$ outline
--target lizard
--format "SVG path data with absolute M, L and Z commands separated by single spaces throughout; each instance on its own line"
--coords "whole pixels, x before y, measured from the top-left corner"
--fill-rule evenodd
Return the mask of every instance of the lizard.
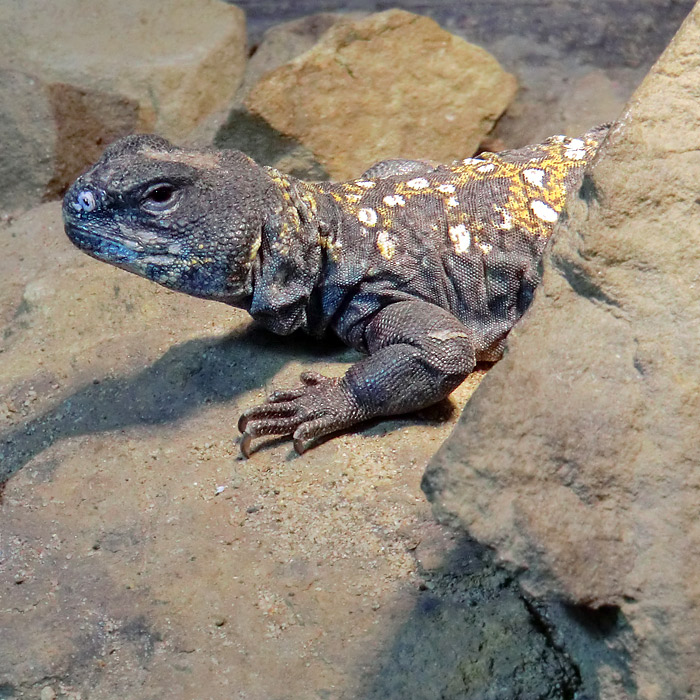
M 373 418 L 408 413 L 445 399 L 474 370 L 476 362 L 500 359 L 507 334 L 529 306 L 541 275 L 541 258 L 570 191 L 575 190 L 607 130 L 607 124 L 576 138 L 554 136 L 536 145 L 459 160 L 449 165 L 402 159 L 382 161 L 354 180 L 345 182 L 306 182 L 255 162 L 240 151 L 187 150 L 154 135 L 129 135 L 108 146 L 99 161 L 76 180 L 64 196 L 63 211 L 65 230 L 71 241 L 87 254 L 175 290 L 241 308 L 274 333 L 287 335 L 299 329 L 319 338 L 332 333 L 364 355 L 339 379 L 305 371 L 297 388 L 273 392 L 263 404 L 247 409 L 240 418 L 241 453 L 248 458 L 254 437 L 291 434 L 298 454 L 323 436 Z

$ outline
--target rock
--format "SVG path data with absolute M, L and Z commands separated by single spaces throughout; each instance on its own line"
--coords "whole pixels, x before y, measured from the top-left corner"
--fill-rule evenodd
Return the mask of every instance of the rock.
M 260 44 L 248 61 L 242 83 L 232 103 L 210 117 L 187 138 L 193 146 L 214 145 L 218 148 L 240 149 L 261 164 L 275 167 L 300 178 L 313 180 L 326 179 L 327 174 L 308 148 L 295 139 L 281 134 L 270 126 L 265 120 L 250 113 L 244 104 L 244 100 L 262 76 L 312 48 L 323 34 L 338 21 L 355 15 L 332 13 L 319 13 L 273 27 L 265 33 Z
M 135 131 L 139 123 L 139 106 L 137 102 L 122 95 L 81 88 L 64 83 L 54 83 L 47 86 L 48 93 L 53 113 L 53 120 L 56 131 L 56 144 L 53 161 L 53 173 L 44 195 L 45 199 L 60 198 L 76 177 L 88 166 L 99 158 L 107 145 L 119 138 Z
M 32 76 L 16 71 L 0 69 L 0 158 L 0 210 L 13 211 L 25 209 L 41 201 L 53 176 L 53 155 L 55 151 L 57 137 L 53 119 L 53 112 L 49 97 L 41 82 Z
M 244 14 L 239 8 L 214 0 L 204 0 L 194 3 L 183 0 L 170 0 L 166 7 L 159 3 L 144 3 L 140 0 L 106 0 L 98 4 L 75 0 L 47 4 L 38 0 L 27 0 L 20 3 L 3 3 L 0 7 L 0 61 L 7 67 L 36 75 L 47 84 L 67 83 L 77 90 L 118 95 L 139 105 L 139 130 L 155 130 L 169 138 L 182 139 L 202 119 L 231 100 L 240 82 L 245 64 L 246 48 Z
M 700 684 L 700 566 L 698 418 L 700 411 L 700 372 L 698 359 L 700 315 L 700 232 L 697 215 L 700 174 L 697 87 L 700 82 L 700 7 L 696 7 L 632 100 L 570 205 L 568 221 L 560 228 L 531 311 L 511 335 L 507 355 L 482 382 L 452 435 L 427 469 L 423 486 L 441 517 L 458 521 L 510 565 L 531 594 L 559 602 L 552 619 L 561 624 L 559 640 L 571 649 L 592 698 L 695 698 Z
M 356 21 L 337 22 L 311 50 L 264 76 L 251 91 L 245 102 L 248 109 L 285 135 L 298 140 L 311 149 L 331 176 L 337 179 L 356 177 L 367 167 L 380 160 L 392 157 L 423 158 L 447 162 L 472 153 L 506 107 L 516 90 L 516 83 L 487 52 L 443 30 L 432 20 L 399 10 L 391 10 Z
M 0 209 L 7 211 L 23 210 L 44 200 L 58 198 L 87 165 L 95 161 L 108 143 L 135 130 L 139 122 L 139 108 L 137 103 L 119 95 L 78 88 L 64 83 L 46 84 L 37 77 L 11 70 L 0 70 L 0 142 L 4 143 L 0 155 Z

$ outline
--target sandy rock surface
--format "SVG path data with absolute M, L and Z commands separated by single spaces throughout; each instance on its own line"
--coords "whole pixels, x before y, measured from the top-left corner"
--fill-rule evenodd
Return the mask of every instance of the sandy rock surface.
M 241 461 L 235 441 L 237 416 L 273 389 L 295 385 L 303 368 L 340 374 L 355 355 L 348 351 L 299 338 L 282 339 L 253 328 L 245 312 L 177 294 L 93 260 L 72 247 L 63 231 L 57 202 L 34 209 L 0 232 L 0 484 L 0 698 L 82 699 L 305 698 L 463 698 L 481 700 L 490 692 L 565 699 L 578 684 L 575 668 L 551 642 L 509 578 L 491 565 L 484 549 L 436 524 L 418 484 L 425 465 L 443 440 L 482 373 L 474 375 L 451 403 L 419 416 L 369 425 L 357 433 L 338 436 L 297 458 L 287 440 L 263 440 L 251 460 Z
M 698 417 L 700 390 L 697 355 L 700 344 L 700 230 L 696 213 L 700 175 L 700 137 L 694 123 L 698 110 L 700 11 L 697 7 L 638 91 L 601 150 L 578 196 L 571 200 L 568 223 L 559 230 L 540 290 L 524 323 L 512 333 L 506 358 L 491 372 L 469 404 L 454 433 L 427 470 L 425 485 L 439 513 L 458 519 L 478 539 L 495 547 L 500 557 L 518 570 L 528 590 L 568 604 L 570 636 L 588 641 L 579 648 L 585 684 L 603 698 L 695 698 L 700 684 L 700 619 L 698 499 Z M 609 652 L 620 668 L 612 673 Z
M 425 158 L 445 163 L 474 152 L 515 94 L 516 82 L 487 52 L 443 30 L 432 20 L 399 10 L 391 10 L 354 21 L 339 22 L 326 32 L 312 49 L 285 65 L 263 76 L 247 97 L 245 106 L 280 132 L 299 140 L 310 148 L 333 179 L 355 178 L 371 164 L 388 157 Z
M 0 211 L 22 211 L 42 200 L 54 173 L 53 155 L 55 151 L 57 137 L 50 100 L 44 85 L 35 77 L 19 71 L 0 69 L 0 144 Z

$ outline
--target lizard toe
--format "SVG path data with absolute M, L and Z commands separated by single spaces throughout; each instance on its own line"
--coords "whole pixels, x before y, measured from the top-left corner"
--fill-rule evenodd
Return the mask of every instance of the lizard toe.
M 300 454 L 304 452 L 309 441 L 350 424 L 356 411 L 347 405 L 347 395 L 339 389 L 340 380 L 328 378 L 314 372 L 306 372 L 301 375 L 302 386 L 294 389 L 274 392 L 265 403 L 246 410 L 239 419 L 238 427 L 243 436 L 240 446 L 243 456 L 248 457 L 251 453 L 251 443 L 254 438 L 266 435 L 294 435 L 294 449 Z
M 345 427 L 347 423 L 334 414 L 330 414 L 303 423 L 293 432 L 293 445 L 296 452 L 300 455 L 309 447 L 311 442 L 318 438 Z

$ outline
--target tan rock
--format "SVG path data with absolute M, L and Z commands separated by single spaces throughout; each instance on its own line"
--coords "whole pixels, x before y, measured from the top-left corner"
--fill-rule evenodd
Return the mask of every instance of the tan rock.
M 251 92 L 246 101 L 248 108 L 282 133 L 297 139 L 310 148 L 332 177 L 339 179 L 355 177 L 376 161 L 390 157 L 425 158 L 447 162 L 472 153 L 506 107 L 516 90 L 515 79 L 504 71 L 489 53 L 443 30 L 432 20 L 399 10 L 391 10 L 356 21 L 343 21 L 333 26 L 310 51 L 266 75 Z
M 585 658 L 577 658 L 586 684 L 600 698 L 696 698 L 700 680 L 700 566 L 698 418 L 700 411 L 700 227 L 697 216 L 700 175 L 697 87 L 700 82 L 700 6 L 696 8 L 637 92 L 600 153 L 578 196 L 571 199 L 567 224 L 560 228 L 531 312 L 512 334 L 506 356 L 487 377 L 465 410 L 457 429 L 430 466 L 423 483 L 439 513 L 458 519 L 478 539 L 496 548 L 500 557 L 521 572 L 522 583 L 533 593 L 574 605 L 579 624 L 567 638 Z
M 63 83 L 46 84 L 35 76 L 11 70 L 0 70 L 0 143 L 4 144 L 0 152 L 0 209 L 11 212 L 25 209 L 44 200 L 60 197 L 75 177 L 99 157 L 107 144 L 135 130 L 139 123 L 139 105 L 123 96 L 79 88 Z
M 245 106 L 244 100 L 264 74 L 276 69 L 312 48 L 323 34 L 335 23 L 347 19 L 348 15 L 333 13 L 319 13 L 271 27 L 264 35 L 259 45 L 247 63 L 243 80 L 232 103 L 210 116 L 187 138 L 188 143 L 196 147 L 214 145 L 218 148 L 242 150 L 260 164 L 275 167 L 302 179 L 316 180 L 327 179 L 328 175 L 316 160 L 312 152 L 297 140 L 281 134 L 262 118 L 251 114 Z
M 53 156 L 55 151 L 57 136 L 54 126 L 52 105 L 44 85 L 34 77 L 18 71 L 0 69 L 0 159 L 0 210 L 13 211 L 24 209 L 41 201 L 53 175 Z
M 143 130 L 155 130 L 170 138 L 182 138 L 205 116 L 231 100 L 241 79 L 245 63 L 246 46 L 244 14 L 239 8 L 216 0 L 201 0 L 195 3 L 184 0 L 168 0 L 167 4 L 142 2 L 138 0 L 107 0 L 98 4 L 87 0 L 65 0 L 55 3 L 28 0 L 0 4 L 0 61 L 11 68 L 34 74 L 47 83 L 68 83 L 77 89 L 120 95 L 139 104 L 139 127 Z

